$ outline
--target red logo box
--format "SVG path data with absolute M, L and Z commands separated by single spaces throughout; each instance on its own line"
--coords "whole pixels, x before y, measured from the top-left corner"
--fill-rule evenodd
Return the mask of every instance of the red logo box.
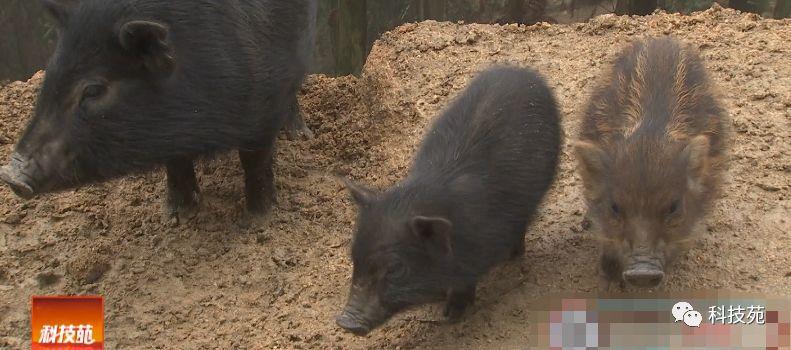
M 32 301 L 31 312 L 32 350 L 103 350 L 104 338 L 103 297 L 99 296 L 33 296 Z

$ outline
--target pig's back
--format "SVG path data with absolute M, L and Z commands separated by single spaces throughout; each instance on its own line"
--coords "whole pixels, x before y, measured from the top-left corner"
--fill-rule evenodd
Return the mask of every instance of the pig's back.
M 583 119 L 581 138 L 600 143 L 617 142 L 634 137 L 665 138 L 672 140 L 681 140 L 704 134 L 710 136 L 712 156 L 719 156 L 724 149 L 723 140 L 726 129 L 724 114 L 713 92 L 703 63 L 695 50 L 670 37 L 647 38 L 635 43 L 617 57 L 613 71 L 600 82 L 592 95 Z
M 200 110 L 200 123 L 223 126 L 215 135 L 224 138 L 222 144 L 257 142 L 270 139 L 281 127 L 290 107 L 291 97 L 297 92 L 306 73 L 309 61 L 305 54 L 312 42 L 310 21 L 315 16 L 316 0 L 173 0 L 167 1 L 145 0 L 126 0 L 129 16 L 160 21 L 170 28 L 169 38 L 175 47 L 177 64 L 171 84 L 180 90 L 174 98 L 184 105 L 186 110 Z
M 312 38 L 307 35 L 314 29 L 310 21 L 315 20 L 316 0 L 293 0 L 289 1 L 267 0 L 174 0 L 167 2 L 140 0 L 151 3 L 152 12 L 167 10 L 163 13 L 151 15 L 159 16 L 169 24 L 180 46 L 178 54 L 196 69 L 202 69 L 202 74 L 213 73 L 212 69 L 216 69 L 221 78 L 250 82 L 257 85 L 248 88 L 261 89 L 261 83 L 280 82 L 296 79 L 300 81 L 308 61 L 304 58 L 306 47 L 312 43 Z
M 561 136 L 557 106 L 551 91 L 543 79 L 533 70 L 512 67 L 496 67 L 481 73 L 452 103 L 437 120 L 426 136 L 417 156 L 410 176 L 431 179 L 436 182 L 445 184 L 449 189 L 483 211 L 491 211 L 506 215 L 511 214 L 521 217 L 534 209 L 553 180 L 555 174 Z

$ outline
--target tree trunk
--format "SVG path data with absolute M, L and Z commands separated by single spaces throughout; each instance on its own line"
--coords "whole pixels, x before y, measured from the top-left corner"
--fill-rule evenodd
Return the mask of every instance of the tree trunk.
M 617 0 L 615 10 L 616 14 L 621 15 L 648 15 L 652 13 L 657 7 L 657 0 Z
M 335 57 L 335 73 L 339 75 L 358 74 L 361 70 L 365 60 L 367 44 L 367 8 L 366 0 L 335 0 L 334 16 L 332 16 L 333 35 L 332 39 Z
M 0 10 L 0 33 L 4 33 L 0 42 L 0 80 L 20 80 L 28 78 L 37 71 L 44 68 L 54 46 L 54 35 L 50 21 L 39 1 L 21 0 L 5 0 L 9 4 L 4 4 Z
M 773 15 L 775 19 L 779 19 L 791 17 L 791 0 L 776 0 L 776 3 Z
M 759 9 L 757 5 L 754 1 L 748 0 L 729 0 L 729 7 L 744 12 L 758 13 Z
M 525 0 L 508 0 L 506 4 L 506 17 L 510 23 L 522 23 L 525 19 Z
M 447 4 L 445 0 L 419 0 L 420 6 L 420 18 L 423 20 L 434 19 L 432 20 L 442 21 L 446 20 L 447 16 Z

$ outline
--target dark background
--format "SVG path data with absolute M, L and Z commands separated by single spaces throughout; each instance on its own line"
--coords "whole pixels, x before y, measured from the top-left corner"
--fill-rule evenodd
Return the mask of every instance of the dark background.
M 649 14 L 658 8 L 671 12 L 690 12 L 707 8 L 716 2 L 723 6 L 756 13 L 765 17 L 782 18 L 788 17 L 791 10 L 791 0 L 551 0 L 320 0 L 319 35 L 316 51 L 314 71 L 334 75 L 355 73 L 359 71 L 372 44 L 382 33 L 404 23 L 433 19 L 441 21 L 458 21 L 484 23 L 513 23 L 532 24 L 538 22 L 565 23 L 586 21 L 594 16 L 606 13 L 643 15 Z M 45 66 L 56 40 L 52 21 L 44 11 L 38 0 L 0 0 L 0 82 L 26 79 Z

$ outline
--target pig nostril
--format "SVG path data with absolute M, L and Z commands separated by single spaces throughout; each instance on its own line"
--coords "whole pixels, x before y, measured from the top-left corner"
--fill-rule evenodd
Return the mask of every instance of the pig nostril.
M 16 195 L 25 199 L 29 199 L 34 197 L 35 193 L 32 187 L 25 181 L 21 179 L 22 175 L 15 175 L 16 173 L 7 166 L 3 166 L 5 167 L 0 168 L 0 179 L 9 186 Z
M 623 277 L 629 284 L 640 287 L 654 287 L 660 284 L 663 279 L 664 275 L 663 271 L 657 271 L 632 270 L 624 272 Z

